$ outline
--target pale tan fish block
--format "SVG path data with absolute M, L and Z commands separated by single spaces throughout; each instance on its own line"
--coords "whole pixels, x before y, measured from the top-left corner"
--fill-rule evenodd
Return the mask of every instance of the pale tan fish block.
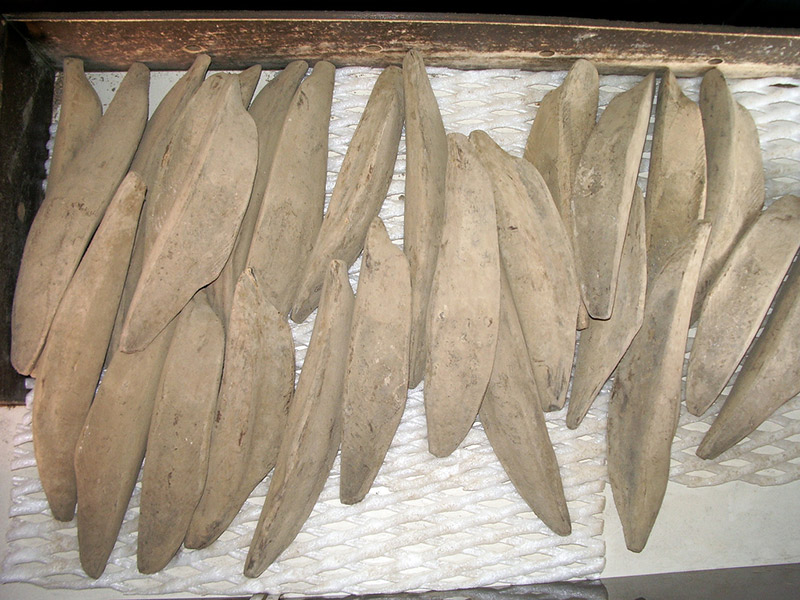
M 157 107 L 149 121 L 131 167 L 143 176 L 148 186 L 148 191 L 142 217 L 142 223 L 134 250 L 134 254 L 133 289 L 125 291 L 132 297 L 141 269 L 144 257 L 152 247 L 159 231 L 174 204 L 176 196 L 173 189 L 164 189 L 163 170 L 174 152 L 174 135 L 186 118 L 186 111 L 198 89 L 203 85 L 211 59 L 207 54 L 196 57 L 191 67 L 170 90 Z M 129 306 L 131 298 L 124 298 Z M 144 241 L 137 240 L 141 235 Z
M 425 377 L 424 396 L 429 451 L 437 457 L 448 456 L 457 448 L 473 424 L 488 384 L 494 360 L 499 322 L 500 286 L 500 264 L 493 188 L 489 174 L 472 143 L 463 134 L 448 134 L 448 151 L 447 182 L 445 200 L 446 214 L 432 287 L 427 326 L 428 348 Z
M 255 227 L 280 137 L 280 133 L 288 110 L 298 86 L 308 70 L 308 64 L 304 61 L 292 61 L 260 90 L 250 107 L 249 112 L 255 122 L 258 133 L 258 164 L 249 202 L 241 223 L 233 249 L 219 276 L 207 289 L 210 302 L 226 324 L 237 281 L 245 267 Z
M 127 171 L 145 126 L 148 110 L 149 70 L 143 64 L 134 63 L 124 78 L 107 110 L 80 151 L 76 153 L 59 184 L 48 191 L 34 219 L 27 237 L 17 281 L 12 311 L 11 363 L 20 374 L 29 374 L 41 351 L 58 304 L 105 210 Z
M 404 120 L 403 76 L 400 67 L 390 66 L 383 71 L 375 83 L 359 123 L 350 142 L 334 187 L 325 216 L 305 267 L 293 306 L 291 317 L 295 322 L 303 322 L 317 306 L 325 273 L 331 260 L 342 260 L 349 268 L 361 252 L 368 228 L 373 218 L 378 215 L 392 179 Z
M 611 318 L 607 320 L 591 320 L 588 326 L 581 334 L 578 346 L 566 420 L 567 426 L 571 429 L 577 428 L 587 413 L 604 384 L 611 375 L 641 326 L 644 317 L 647 282 L 647 267 L 644 198 L 638 185 L 635 190 L 619 271 L 618 287 Z
M 523 157 L 535 166 L 546 182 L 567 230 L 572 232 L 571 192 L 580 159 L 597 118 L 599 91 L 599 78 L 597 70 L 590 61 L 578 58 L 570 69 L 561 85 L 546 94 L 539 105 L 526 144 Z
M 47 182 L 48 188 L 57 186 L 57 181 L 63 177 L 69 163 L 90 137 L 102 115 L 102 104 L 97 93 L 85 75 L 83 61 L 77 58 L 67 57 L 63 63 L 62 91 L 58 124 L 54 141 Z
M 545 410 L 557 410 L 565 404 L 575 349 L 576 321 L 580 303 L 580 293 L 570 240 L 544 180 L 532 164 L 505 152 L 484 131 L 474 131 L 469 136 L 489 174 L 494 191 L 498 240 L 501 262 L 507 276 L 526 344 L 531 366 L 538 388 L 540 401 Z
M 193 513 L 184 544 L 189 548 L 204 548 L 219 537 L 235 517 L 255 485 L 250 478 L 245 486 L 245 474 L 256 465 L 250 465 L 252 448 L 263 445 L 267 451 L 260 451 L 261 480 L 272 467 L 279 447 L 294 386 L 293 344 L 286 342 L 288 323 L 269 302 L 253 270 L 247 267 L 240 277 L 235 293 L 227 330 L 224 365 L 212 430 L 205 488 Z M 268 413 L 261 419 L 267 423 L 256 428 L 258 412 Z M 291 354 L 287 362 L 285 353 L 290 350 Z M 280 347 L 284 352 L 275 352 Z
M 191 66 L 171 88 L 155 109 L 146 126 L 142 138 L 131 165 L 131 169 L 138 172 L 142 176 L 149 188 L 153 185 L 160 164 L 169 141 L 171 129 L 188 102 L 203 82 L 212 59 L 206 54 L 199 54 L 194 60 Z
M 712 232 L 704 260 L 693 309 L 692 322 L 696 321 L 706 294 L 721 270 L 729 254 L 742 232 L 746 230 L 762 210 L 765 196 L 763 165 L 758 134 L 753 118 L 745 108 L 735 101 L 721 72 L 715 68 L 706 73 L 701 84 L 699 103 L 704 127 L 707 158 L 707 192 L 705 217 L 712 225 Z
M 330 62 L 320 61 L 315 65 L 311 74 L 300 84 L 288 109 L 278 143 L 247 258 L 247 265 L 255 269 L 264 282 L 268 282 L 271 302 L 285 316 L 289 315 L 302 274 L 302 269 L 311 251 L 323 219 L 327 175 L 328 137 L 335 72 L 335 68 Z
M 599 98 L 599 76 L 595 66 L 589 61 L 578 58 L 570 69 L 561 85 L 546 94 L 538 107 L 526 144 L 523 157 L 534 165 L 547 183 L 567 232 L 573 232 L 573 219 L 571 205 L 572 187 L 579 163 L 589 136 L 596 123 Z M 581 303 L 578 318 L 578 329 L 584 329 L 588 324 L 589 315 Z
M 154 573 L 165 567 L 180 548 L 196 505 L 202 495 L 206 478 L 209 447 L 225 350 L 225 332 L 220 320 L 205 298 L 205 291 L 200 290 L 176 318 L 175 330 L 164 362 L 147 440 L 146 459 L 143 466 L 138 525 L 137 566 L 141 573 Z
M 329 475 L 340 444 L 342 412 L 342 390 L 354 300 L 354 296 L 347 277 L 347 264 L 335 259 L 330 265 L 324 284 L 318 312 L 286 426 L 273 475 L 244 567 L 245 577 L 259 577 L 292 542 L 310 514 Z
M 710 226 L 707 222 L 699 222 L 696 228 L 665 264 L 648 289 L 643 323 L 617 368 L 608 413 L 608 470 L 614 501 L 622 524 L 626 545 L 630 551 L 640 552 L 645 546 L 662 503 L 668 480 L 671 448 L 678 421 L 681 396 L 682 373 L 692 302 Z
M 261 75 L 262 67 L 257 64 L 241 71 L 238 75 L 243 104 L 244 108 L 247 109 L 250 105 Z
M 661 76 L 655 114 L 655 120 L 646 194 L 647 269 L 651 276 L 657 274 L 676 248 L 687 236 L 698 220 L 703 219 L 705 213 L 706 191 L 706 160 L 704 130 L 699 106 L 686 97 L 672 72 L 668 70 Z
M 744 362 L 731 391 L 720 411 L 695 453 L 701 458 L 714 459 L 750 434 L 781 406 L 800 392 L 800 335 L 800 269 L 796 263 L 789 271 L 789 275 L 778 294 L 773 311 L 767 321 L 763 331 L 754 343 Z
M 249 198 L 257 163 L 257 133 L 253 118 L 243 109 L 237 77 L 219 74 L 208 78 L 192 98 L 170 144 L 154 187 L 153 193 L 175 195 L 169 210 L 162 220 L 152 221 L 158 235 L 144 258 L 141 275 L 132 298 L 120 338 L 120 348 L 127 352 L 141 351 L 175 316 L 196 292 L 218 276 L 232 249 Z
M 611 315 L 621 254 L 651 110 L 655 78 L 652 72 L 631 89 L 614 97 L 603 112 L 590 136 L 580 162 L 573 187 L 571 201 L 574 220 L 574 243 L 577 267 L 584 303 L 590 316 L 597 319 L 608 319 Z
M 785 196 L 763 211 L 735 245 L 719 275 L 708 291 L 701 309 L 696 334 L 689 359 L 686 384 L 686 405 L 691 414 L 702 415 L 720 395 L 755 337 L 780 285 L 800 246 L 800 197 Z
M 69 285 L 55 314 L 47 342 L 37 363 L 36 396 L 32 412 L 32 429 L 35 455 L 39 476 L 54 517 L 61 521 L 69 521 L 73 518 L 77 496 L 74 467 L 75 446 L 97 387 L 110 337 L 145 192 L 144 183 L 135 173 L 130 173 L 121 183 Z
M 163 364 L 173 334 L 174 320 L 141 352 L 130 354 L 118 351 L 113 354 L 88 414 L 76 447 L 75 458 L 78 497 L 77 514 L 78 543 L 81 566 L 89 577 L 98 578 L 103 572 L 114 546 L 144 458 L 153 407 Z
M 253 432 L 249 455 L 239 491 L 242 505 L 254 489 L 274 467 L 288 415 L 289 407 L 294 394 L 296 369 L 294 339 L 287 319 L 277 311 L 273 305 L 266 308 L 269 339 L 267 343 L 269 353 L 264 363 L 262 376 L 264 381 L 261 387 L 265 390 L 256 405 Z M 265 291 L 265 296 L 269 297 L 269 292 Z
M 135 171 L 144 179 L 148 187 L 148 192 L 145 207 L 142 211 L 131 258 L 110 344 L 107 360 L 111 359 L 111 353 L 117 349 L 125 315 L 140 275 L 145 251 L 145 237 L 151 244 L 154 237 L 152 231 L 147 233 L 147 213 L 158 213 L 164 210 L 163 205 L 173 198 L 162 195 L 158 200 L 151 191 L 174 126 L 189 100 L 203 81 L 211 60 L 208 55 L 202 54 L 196 57 L 192 65 L 187 71 L 171 88 L 155 109 L 145 128 L 141 141 L 132 162 L 130 170 Z
M 404 250 L 409 262 L 412 280 L 412 326 L 411 330 L 409 388 L 416 388 L 423 379 L 427 352 L 425 331 L 429 298 L 444 216 L 444 197 L 447 156 L 446 134 L 439 108 L 427 74 L 422 56 L 417 50 L 410 50 L 403 59 L 405 109 L 406 169 L 404 211 Z
M 403 251 L 392 243 L 380 218 L 376 217 L 369 230 L 365 244 L 352 318 L 352 324 L 343 391 L 343 421 L 341 455 L 340 498 L 344 504 L 354 504 L 361 501 L 369 490 L 382 464 L 404 412 L 408 386 L 409 361 L 408 357 L 411 322 L 411 281 L 408 261 Z
M 526 356 L 525 341 L 507 279 L 503 273 L 497 347 L 491 378 L 479 412 L 480 419 L 494 452 L 517 490 L 534 512 L 551 530 L 562 536 L 571 534 L 571 524 L 556 456 L 550 440 L 533 373 Z

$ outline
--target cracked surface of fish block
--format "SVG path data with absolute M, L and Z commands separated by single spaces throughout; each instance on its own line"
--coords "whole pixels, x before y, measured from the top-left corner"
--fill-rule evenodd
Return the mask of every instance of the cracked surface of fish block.
M 763 211 L 736 244 L 714 283 L 708 290 L 697 323 L 697 330 L 689 360 L 686 384 L 686 404 L 690 414 L 701 415 L 718 399 L 755 336 L 800 246 L 800 197 L 785 196 Z
M 383 71 L 376 81 L 359 123 L 350 142 L 334 187 L 325 216 L 304 269 L 290 317 L 296 322 L 303 322 L 318 305 L 324 277 L 331 260 L 342 260 L 349 268 L 361 252 L 370 223 L 378 214 L 386 196 L 394 170 L 404 119 L 403 75 L 400 67 L 390 66 Z
M 445 178 L 447 163 L 447 147 L 446 134 L 438 104 L 430 83 L 421 54 L 412 49 L 404 58 L 403 66 L 405 109 L 406 163 L 403 246 L 410 265 L 412 281 L 412 323 L 410 349 L 409 389 L 417 387 L 423 378 L 427 351 L 426 342 L 427 310 L 439 246 L 444 215 Z
M 17 281 L 12 311 L 11 363 L 20 374 L 30 374 L 41 351 L 57 307 L 105 210 L 126 174 L 146 123 L 148 110 L 149 69 L 141 63 L 134 63 L 127 73 L 108 108 L 82 149 L 75 154 L 58 185 L 50 188 L 34 219 L 27 237 Z
M 574 246 L 576 250 L 576 262 L 584 303 L 590 316 L 597 319 L 607 319 L 611 316 L 621 254 L 651 110 L 655 78 L 652 72 L 631 89 L 614 97 L 603 112 L 588 140 L 577 171 L 571 198 L 574 221 Z
M 608 469 L 613 497 L 622 525 L 626 545 L 630 551 L 640 552 L 645 546 L 661 506 L 669 477 L 670 452 L 678 421 L 681 397 L 682 373 L 692 302 L 710 226 L 707 222 L 700 222 L 690 237 L 679 247 L 657 275 L 648 289 L 643 323 L 617 368 L 608 414 Z
M 471 142 L 463 134 L 448 134 L 449 152 L 445 201 L 446 215 L 432 288 L 428 317 L 428 354 L 426 366 L 424 395 L 429 451 L 440 458 L 451 454 L 463 439 L 474 421 L 487 387 L 494 360 L 499 322 L 500 284 L 500 261 L 493 190 L 490 178 Z
M 551 443 L 532 370 L 527 359 L 524 337 L 516 313 L 516 309 L 506 277 L 501 275 L 502 282 L 500 320 L 496 353 L 491 377 L 479 413 L 480 419 L 494 452 L 517 490 L 534 512 L 551 530 L 560 535 L 569 535 L 572 529 L 556 455 Z
M 332 260 L 326 275 L 318 312 L 288 418 L 275 469 L 245 563 L 244 574 L 249 577 L 259 577 L 296 537 L 311 512 L 328 477 L 339 448 L 341 438 L 342 390 L 354 300 L 354 296 L 347 277 L 347 267 L 343 261 Z
M 380 468 L 400 422 L 405 407 L 408 384 L 409 362 L 408 358 L 411 321 L 411 284 L 408 262 L 402 250 L 391 242 L 382 221 L 376 217 L 371 226 L 366 240 L 353 312 L 352 325 L 343 390 L 343 423 L 341 457 L 340 498 L 344 504 L 352 504 L 363 500 Z
M 75 447 L 98 384 L 111 334 L 145 192 L 143 180 L 131 172 L 120 185 L 71 281 L 55 314 L 45 347 L 37 364 L 36 398 L 32 413 L 32 431 L 38 472 L 53 515 L 60 521 L 69 521 L 73 518 L 77 495 L 74 467 Z
M 208 303 L 204 291 L 199 291 L 176 318 L 175 331 L 165 358 L 151 421 L 143 470 L 138 527 L 137 566 L 141 573 L 154 573 L 165 567 L 181 546 L 195 507 L 203 492 L 207 470 L 209 444 L 224 356 L 225 334 L 220 320 Z

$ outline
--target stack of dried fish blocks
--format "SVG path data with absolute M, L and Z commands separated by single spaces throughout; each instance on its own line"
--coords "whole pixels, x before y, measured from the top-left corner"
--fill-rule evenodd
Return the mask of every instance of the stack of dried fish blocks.
M 282 554 L 302 528 L 341 452 L 340 501 L 352 505 L 367 496 L 401 419 L 408 391 L 424 382 L 428 450 L 439 458 L 453 453 L 478 418 L 512 484 L 546 526 L 562 537 L 573 530 L 556 456 L 544 416 L 567 405 L 566 427 L 577 428 L 608 378 L 614 377 L 608 415 L 608 467 L 612 491 L 629 549 L 644 548 L 663 499 L 682 394 L 682 376 L 689 326 L 698 323 L 686 387 L 687 407 L 698 414 L 716 401 L 744 356 L 742 373 L 697 454 L 713 458 L 743 437 L 800 388 L 796 335 L 800 275 L 793 269 L 762 335 L 745 356 L 800 246 L 800 199 L 788 195 L 765 209 L 759 142 L 751 116 L 733 100 L 722 73 L 712 69 L 704 78 L 699 104 L 688 99 L 668 69 L 660 76 L 647 190 L 636 185 L 657 82 L 654 72 L 612 99 L 598 120 L 598 70 L 578 59 L 561 85 L 542 100 L 521 158 L 505 151 L 485 131 L 447 132 L 421 54 L 411 50 L 400 66 L 386 67 L 373 86 L 324 212 L 329 128 L 336 70 L 329 62 L 291 62 L 252 99 L 261 67 L 207 76 L 210 58 L 201 54 L 146 121 L 148 70 L 134 64 L 105 116 L 78 60 L 65 63 L 65 98 L 47 197 L 28 239 L 14 306 L 14 366 L 38 377 L 33 438 L 43 486 L 55 518 L 70 521 L 76 508 L 81 565 L 92 578 L 104 573 L 140 469 L 143 473 L 137 559 L 140 571 L 151 574 L 165 567 L 181 548 L 206 548 L 227 529 L 256 485 L 273 472 L 243 572 L 257 578 Z M 407 152 L 403 247 L 393 243 L 378 216 L 394 173 L 403 129 Z M 295 383 L 295 348 L 289 321 L 304 322 L 316 309 L 311 342 Z M 354 294 L 347 273 L 360 255 L 360 278 Z M 99 159 L 113 164 L 98 175 Z

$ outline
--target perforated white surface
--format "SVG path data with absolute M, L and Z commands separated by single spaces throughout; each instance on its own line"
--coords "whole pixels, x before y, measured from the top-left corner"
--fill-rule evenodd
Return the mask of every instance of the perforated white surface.
M 607 394 L 601 397 L 576 432 L 565 429 L 565 411 L 548 414 L 548 425 L 558 457 L 573 525 L 573 535 L 562 539 L 548 531 L 519 498 L 494 455 L 478 422 L 462 445 L 450 458 L 436 459 L 427 452 L 421 389 L 411 392 L 401 426 L 373 488 L 363 503 L 346 507 L 338 502 L 338 460 L 312 515 L 293 545 L 256 581 L 240 575 L 268 482 L 260 484 L 228 531 L 210 549 L 182 552 L 161 573 L 145 577 L 136 572 L 137 487 L 107 570 L 97 582 L 84 577 L 78 561 L 75 523 L 59 524 L 50 515 L 35 470 L 28 417 L 16 437 L 9 549 L 0 579 L 64 588 L 111 587 L 129 593 L 165 593 L 179 591 L 201 594 L 231 594 L 257 592 L 310 594 L 391 592 L 543 582 L 598 575 L 604 566 L 602 509 L 605 480 L 605 421 Z M 481 127 L 512 154 L 521 155 L 538 101 L 564 78 L 564 72 L 534 73 L 519 71 L 460 71 L 431 68 L 429 72 L 447 130 L 466 133 Z M 730 82 L 738 100 L 753 112 L 760 131 L 765 161 L 768 201 L 799 188 L 795 168 L 800 157 L 797 80 L 777 78 Z M 747 467 L 731 467 L 727 453 L 715 464 L 692 457 L 703 428 L 683 416 L 674 449 L 673 480 L 704 485 L 744 477 L 746 471 L 758 468 L 755 483 L 770 484 L 798 478 L 798 441 L 799 407 L 797 399 L 764 426 L 772 431 L 768 444 L 789 449 L 768 471 L 757 462 L 765 454 L 748 449 Z M 363 68 L 338 70 L 331 127 L 328 186 L 330 194 L 346 148 L 379 70 Z M 381 214 L 395 243 L 402 243 L 402 202 L 405 148 L 402 140 L 394 179 Z M 601 105 L 640 79 L 634 76 L 601 78 Z M 294 328 L 299 369 L 312 326 L 307 322 Z M 92 79 L 112 89 L 121 74 L 92 75 Z M 153 73 L 153 84 L 167 88 L 177 75 Z M 699 79 L 680 81 L 696 101 Z M 642 163 L 642 188 L 649 157 L 649 140 Z M 354 290 L 359 262 L 350 270 Z M 704 478 L 698 471 L 714 474 Z

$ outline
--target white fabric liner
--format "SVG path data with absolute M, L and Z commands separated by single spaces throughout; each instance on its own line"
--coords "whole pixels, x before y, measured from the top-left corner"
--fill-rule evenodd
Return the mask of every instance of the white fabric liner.
M 176 592 L 207 594 L 281 593 L 302 595 L 440 590 L 546 582 L 598 576 L 604 565 L 603 517 L 605 480 L 605 418 L 609 383 L 580 427 L 573 432 L 564 427 L 565 410 L 548 414 L 548 427 L 559 460 L 574 531 L 564 539 L 549 531 L 518 496 L 494 455 L 478 421 L 455 454 L 440 460 L 427 453 L 421 386 L 410 393 L 403 420 L 373 488 L 362 503 L 347 507 L 338 501 L 338 459 L 316 507 L 297 539 L 259 579 L 247 579 L 240 573 L 269 479 L 257 488 L 227 532 L 207 550 L 180 551 L 166 569 L 145 577 L 136 571 L 136 528 L 139 494 L 138 484 L 105 573 L 96 581 L 84 576 L 78 559 L 75 523 L 59 523 L 52 518 L 37 476 L 31 438 L 29 412 L 15 439 L 12 503 L 7 554 L 0 581 L 24 581 L 52 588 L 110 587 L 126 593 L 157 594 Z M 563 79 L 565 72 L 529 72 L 514 70 L 461 71 L 430 67 L 429 72 L 448 133 L 484 129 L 506 150 L 520 156 L 539 100 Z M 715 461 L 702 461 L 693 454 L 710 416 L 699 421 L 683 411 L 674 449 L 672 479 L 690 485 L 708 485 L 739 478 L 766 486 L 798 479 L 800 450 L 800 401 L 796 397 L 747 440 Z M 771 78 L 729 82 L 736 98 L 752 112 L 759 129 L 765 163 L 768 202 L 798 189 L 797 163 L 800 158 L 800 106 L 797 79 Z M 344 153 L 379 70 L 366 68 L 338 69 L 330 137 L 328 191 L 330 195 Z M 402 139 L 394 179 L 381 213 L 394 242 L 402 244 L 403 187 L 406 149 Z M 600 105 L 640 80 L 638 76 L 602 76 Z M 152 73 L 151 110 L 179 74 Z M 311 330 L 312 319 L 293 327 L 299 371 Z M 107 102 L 123 74 L 89 74 Z M 688 95 L 696 101 L 700 79 L 680 80 Z M 650 141 L 648 135 L 639 183 L 645 190 Z M 351 268 L 351 281 L 355 290 L 359 261 Z M 272 73 L 262 74 L 262 86 Z

